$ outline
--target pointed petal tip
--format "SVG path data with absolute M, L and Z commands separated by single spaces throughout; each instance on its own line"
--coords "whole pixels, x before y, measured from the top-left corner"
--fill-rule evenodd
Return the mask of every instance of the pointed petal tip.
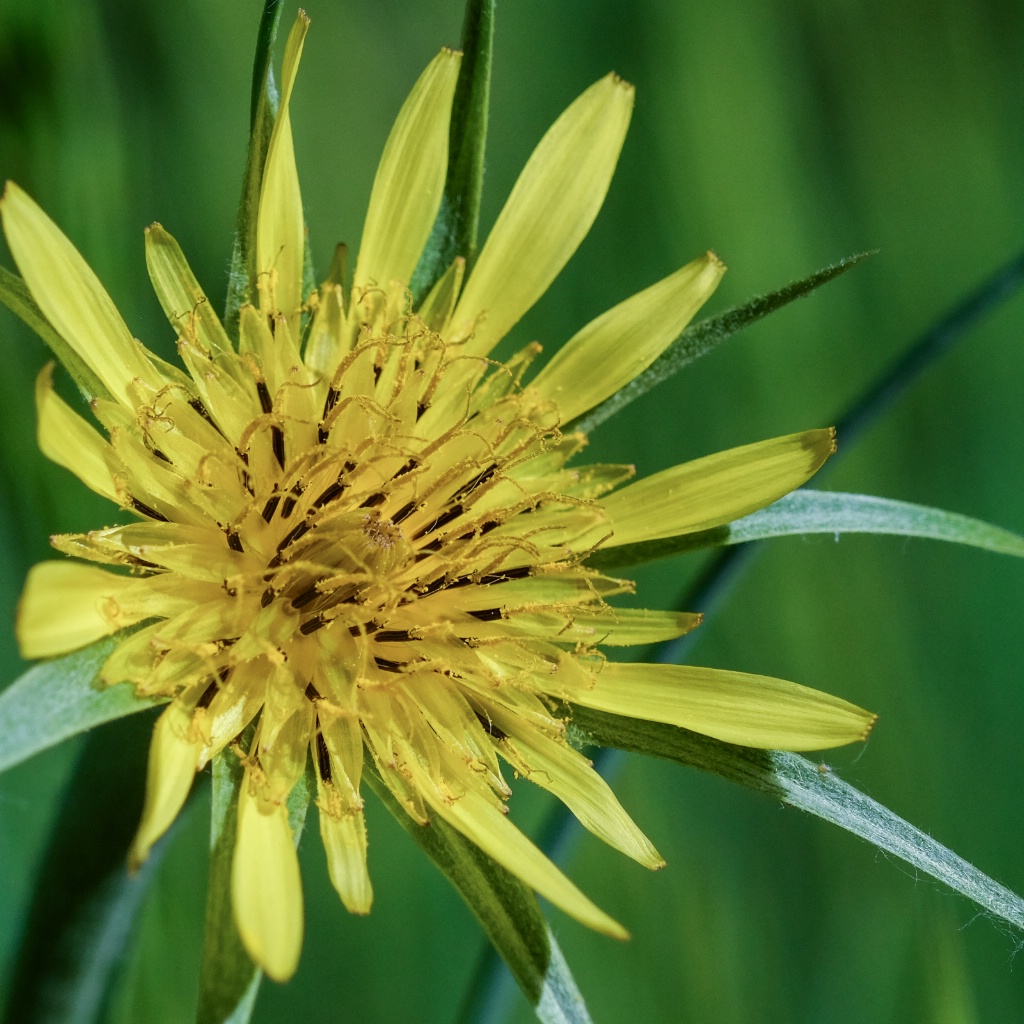
M 635 86 L 631 83 L 623 78 L 616 72 L 612 71 L 605 76 L 605 80 L 615 87 L 624 91 L 624 93 L 628 93 L 631 99 L 635 94 Z

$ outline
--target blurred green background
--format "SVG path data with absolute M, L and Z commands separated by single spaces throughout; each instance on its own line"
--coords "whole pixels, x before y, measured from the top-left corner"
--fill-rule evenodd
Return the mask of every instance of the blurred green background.
M 569 268 L 516 332 L 553 348 L 593 316 L 711 246 L 732 268 L 709 308 L 718 310 L 854 252 L 877 247 L 881 254 L 817 294 L 742 334 L 596 432 L 590 454 L 653 470 L 724 447 L 832 422 L 864 385 L 951 303 L 1012 255 L 1024 240 L 1023 8 L 1017 0 L 725 0 L 717 5 L 671 0 L 520 0 L 499 5 L 484 225 L 489 225 L 541 132 L 582 89 L 612 68 L 637 85 L 637 113 L 603 214 Z M 720 781 L 649 760 L 631 759 L 616 783 L 623 800 L 670 863 L 654 876 L 587 837 L 568 866 L 572 877 L 635 935 L 619 945 L 554 914 L 554 927 L 597 1022 L 1007 1022 L 1024 1016 L 1024 980 L 1014 957 L 1020 938 L 978 916 L 972 906 L 845 834 Z M 840 774 L 1015 890 L 1024 890 L 1020 739 L 1024 726 L 1020 660 L 1024 565 L 974 551 L 892 538 L 778 540 L 761 553 L 724 608 L 703 627 L 693 660 L 790 678 L 840 694 L 882 715 L 867 746 L 822 755 Z M 110 0 L 4 0 L 0 8 L 0 175 L 17 180 L 52 214 L 99 272 L 137 336 L 170 352 L 171 334 L 147 283 L 141 228 L 158 219 L 177 237 L 210 295 L 222 302 L 247 130 L 251 57 L 260 7 L 256 2 L 150 4 Z M 349 918 L 331 891 L 314 830 L 301 846 L 308 917 L 301 969 L 289 986 L 264 985 L 255 1021 L 454 1021 L 485 940 L 466 908 L 383 811 L 372 807 L 370 861 L 378 899 L 369 919 Z M 1024 531 L 1023 295 L 994 313 L 837 464 L 826 485 L 946 507 Z M 337 240 L 356 246 L 377 158 L 403 96 L 438 46 L 459 42 L 460 0 L 310 0 L 311 26 L 292 115 L 315 262 L 322 273 Z M 4 398 L 0 405 L 0 652 L 4 681 L 21 672 L 9 623 L 26 568 L 46 554 L 49 533 L 107 524 L 112 510 L 35 452 L 32 386 L 46 352 L 10 315 L 0 313 Z M 199 796 L 158 871 L 107 1019 L 172 1024 L 192 1019 L 201 948 L 207 806 Z M 0 1005 L 42 852 L 78 746 L 71 742 L 0 777 Z M 671 607 L 702 562 L 691 556 L 639 574 L 644 604 Z M 547 806 L 525 790 L 513 799 L 513 818 L 529 828 Z M 140 760 L 111 741 L 109 774 L 141 771 Z M 533 1019 L 519 995 L 507 1020 Z

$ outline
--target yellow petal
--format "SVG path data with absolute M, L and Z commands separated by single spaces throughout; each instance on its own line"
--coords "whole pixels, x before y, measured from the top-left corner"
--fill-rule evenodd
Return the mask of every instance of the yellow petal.
M 544 638 L 560 643 L 588 643 L 615 646 L 632 646 L 656 643 L 682 636 L 698 626 L 702 620 L 700 614 L 621 608 L 584 606 L 566 609 L 516 613 L 494 622 L 493 631 L 487 629 L 487 624 L 474 619 L 475 626 L 456 624 L 456 633 L 479 637 L 516 635 Z
M 456 258 L 435 284 L 417 312 L 428 328 L 443 334 L 447 329 L 462 286 L 466 264 L 465 258 L 460 256 Z
M 152 284 L 166 316 L 177 332 L 196 339 L 208 353 L 215 355 L 232 350 L 231 343 L 217 315 L 191 270 L 176 240 L 157 222 L 145 230 L 146 261 Z
M 462 55 L 445 48 L 425 69 L 406 100 L 391 131 L 376 174 L 363 231 L 354 278 L 357 287 L 373 284 L 386 288 L 393 279 L 408 284 L 430 232 L 440 205 L 447 167 L 451 106 Z
M 92 490 L 113 501 L 118 501 L 114 477 L 121 467 L 113 449 L 90 424 L 72 410 L 55 392 L 52 385 L 53 362 L 41 369 L 37 379 L 35 392 L 38 422 L 37 438 L 40 449 L 47 458 L 69 470 Z
M 554 123 L 530 157 L 483 248 L 452 318 L 455 338 L 472 336 L 466 351 L 486 355 L 542 295 L 586 236 L 606 195 L 627 130 L 633 106 L 633 88 L 611 74 L 587 89 Z
M 145 861 L 153 844 L 158 840 L 172 823 L 186 800 L 195 774 L 202 743 L 192 726 L 192 711 L 176 700 L 168 706 L 157 721 L 150 744 L 144 809 L 140 825 L 129 852 L 129 864 L 136 868 Z
M 321 784 L 319 803 L 320 832 L 326 854 L 331 881 L 347 910 L 351 913 L 363 915 L 369 913 L 373 903 L 373 891 L 366 865 L 367 839 L 364 816 L 361 810 L 333 806 L 339 802 L 334 786 Z
M 260 276 L 261 309 L 268 314 L 282 312 L 294 327 L 298 327 L 297 316 L 303 300 L 302 294 L 305 235 L 301 198 L 290 123 L 289 104 L 310 19 L 301 9 L 287 41 L 283 63 L 280 104 L 268 147 L 261 188 L 257 227 L 257 266 Z
M 563 346 L 533 382 L 530 389 L 543 398 L 558 403 L 561 422 L 565 424 L 609 397 L 646 369 L 676 339 L 717 286 L 726 268 L 711 252 L 688 264 L 672 275 L 617 305 L 587 325 Z
M 495 724 L 509 735 L 512 744 L 500 744 L 499 750 L 521 774 L 539 786 L 551 792 L 569 808 L 583 826 L 611 846 L 645 866 L 654 870 L 664 866 L 664 860 L 622 806 L 608 785 L 593 768 L 587 759 L 567 745 L 550 738 L 495 706 L 493 710 Z
M 591 901 L 504 815 L 483 797 L 471 789 L 450 804 L 438 799 L 431 787 L 420 787 L 436 812 L 495 860 L 563 911 L 590 928 L 616 938 L 625 939 L 629 937 L 625 930 Z
M 835 450 L 835 430 L 828 428 L 788 435 L 724 451 L 680 465 L 640 480 L 601 500 L 613 535 L 604 546 L 614 546 L 681 535 L 722 525 L 773 502 L 808 480 Z
M 145 617 L 128 615 L 117 599 L 138 581 L 129 577 L 115 575 L 97 567 L 69 561 L 49 561 L 36 564 L 30 571 L 18 609 L 17 635 L 22 656 L 27 659 L 51 657 L 80 648 Z
M 264 803 L 252 792 L 248 772 L 240 792 L 238 807 L 238 828 L 233 857 L 231 887 L 233 912 L 238 932 L 249 955 L 270 977 L 279 982 L 287 981 L 295 972 L 301 951 L 303 928 L 303 903 L 298 860 L 285 806 Z
M 40 308 L 54 327 L 116 398 L 125 401 L 132 378 L 139 377 L 158 389 L 163 383 L 162 378 L 132 336 L 102 284 L 71 243 L 30 197 L 12 182 L 8 182 L 0 207 L 5 233 L 15 262 Z
M 550 691 L 579 704 L 620 715 L 677 725 L 731 743 L 771 749 L 812 750 L 833 747 L 866 739 L 877 716 L 839 698 L 785 680 L 730 671 L 689 666 L 609 663 L 601 670 L 592 689 L 561 681 Z

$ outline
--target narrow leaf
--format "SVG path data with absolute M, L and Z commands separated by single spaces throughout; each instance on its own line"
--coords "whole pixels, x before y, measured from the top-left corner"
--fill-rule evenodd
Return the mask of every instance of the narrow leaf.
M 730 336 L 795 300 L 803 297 L 875 254 L 873 251 L 857 254 L 817 271 L 805 278 L 765 295 L 757 296 L 740 306 L 734 307 L 716 316 L 704 319 L 688 327 L 672 345 L 642 373 L 606 400 L 576 420 L 564 426 L 563 430 L 576 430 L 588 434 L 628 405 L 700 357 L 705 355 Z
M 6 268 L 0 266 L 0 302 L 18 317 L 42 339 L 73 378 L 87 400 L 97 397 L 110 398 L 110 393 L 95 374 L 50 323 L 35 301 L 23 279 Z
M 463 58 L 454 96 L 449 137 L 449 156 L 446 182 L 440 209 L 412 280 L 411 290 L 418 300 L 424 297 L 457 256 L 465 257 L 470 268 L 476 253 L 480 203 L 482 195 L 492 60 L 494 20 L 494 0 L 469 0 L 466 7 L 461 45 Z
M 254 299 L 256 294 L 256 229 L 263 172 L 278 104 L 278 96 L 271 65 L 274 43 L 283 8 L 279 0 L 266 0 L 258 33 L 253 70 L 250 121 L 250 139 L 236 224 L 236 231 L 230 269 L 224 321 L 228 333 L 237 338 L 239 312 L 242 305 Z
M 784 536 L 819 534 L 865 533 L 914 537 L 956 543 L 1024 558 L 1024 537 L 977 519 L 952 512 L 895 500 L 866 495 L 801 489 L 790 493 L 769 506 L 724 526 L 681 536 L 598 551 L 589 561 L 592 566 L 608 571 L 710 546 L 732 545 Z
M 398 803 L 373 768 L 368 767 L 366 777 L 371 787 L 399 822 L 457 889 L 506 963 L 540 1020 L 548 1024 L 590 1024 L 590 1019 L 578 989 L 531 890 L 438 816 L 432 814 L 428 826 L 418 825 Z
M 211 850 L 208 880 L 203 962 L 196 1024 L 248 1024 L 253 1012 L 263 972 L 253 964 L 243 946 L 235 925 L 231 904 L 231 867 L 237 824 L 238 796 L 244 777 L 243 763 L 233 749 L 228 749 L 214 758 L 212 767 L 213 781 L 211 812 Z M 315 784 L 308 769 L 288 797 L 289 821 L 297 847 L 304 827 L 306 814 Z
M 1003 528 L 958 513 L 875 496 L 810 490 L 796 490 L 774 504 L 729 524 L 729 544 L 780 536 L 806 534 L 870 533 L 917 537 L 956 543 L 1024 558 L 1024 538 Z
M 572 727 L 591 743 L 652 755 L 714 773 L 835 824 L 924 872 L 975 902 L 979 907 L 1018 928 L 1024 928 L 1024 900 L 880 804 L 837 777 L 835 772 L 790 752 L 757 750 L 733 745 L 678 728 L 596 712 L 577 706 L 572 711 Z
M 30 669 L 0 694 L 0 772 L 70 737 L 103 723 L 151 708 L 162 701 L 137 697 L 133 688 L 126 683 L 103 687 L 99 681 L 99 672 L 104 662 L 119 641 L 124 638 L 122 634 L 115 638 L 106 638 L 88 647 L 61 658 L 41 663 Z
M 64 793 L 41 864 L 12 975 L 5 1019 L 6 1024 L 40 1024 L 59 1020 L 63 1024 L 95 1024 L 104 1017 L 144 898 L 168 844 L 165 837 L 139 872 L 129 875 L 125 853 L 138 824 L 145 774 L 146 752 L 152 722 L 149 716 L 110 723 L 88 735 Z

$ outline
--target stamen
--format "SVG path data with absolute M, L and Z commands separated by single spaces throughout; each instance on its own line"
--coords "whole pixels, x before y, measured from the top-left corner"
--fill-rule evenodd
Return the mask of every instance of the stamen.
M 499 741 L 508 739 L 507 734 L 492 722 L 490 718 L 483 715 L 477 711 L 475 715 L 486 733 Z
M 416 502 L 409 502 L 391 517 L 392 523 L 396 525 L 400 524 L 405 519 L 418 507 Z
M 330 783 L 332 779 L 330 755 L 317 720 L 316 743 L 317 762 L 319 774 L 324 783 Z
M 309 523 L 304 521 L 297 524 L 282 540 L 277 546 L 277 550 L 279 554 L 309 531 L 311 527 Z
M 487 622 L 496 621 L 502 619 L 502 612 L 501 608 L 491 608 L 480 610 L 473 610 L 468 612 L 469 615 L 483 622 Z
M 375 641 L 380 643 L 403 642 L 408 642 L 420 639 L 412 636 L 408 630 L 381 630 L 375 637 Z
M 273 517 L 274 514 L 280 501 L 280 496 L 276 494 L 270 497 L 266 503 L 262 512 L 262 517 L 265 522 L 269 523 Z
M 210 682 L 197 702 L 196 707 L 197 710 L 201 708 L 205 709 L 209 707 L 220 688 L 217 680 L 210 680 Z
M 266 384 L 265 380 L 257 380 L 256 386 L 263 413 L 268 414 L 272 412 L 273 406 L 273 402 Z
M 302 495 L 304 489 L 300 484 L 296 484 L 285 498 L 282 508 L 281 517 L 285 519 L 289 518 L 297 503 L 297 499 Z
M 429 525 L 423 528 L 414 535 L 413 539 L 419 539 L 441 528 L 460 516 L 465 512 L 464 507 L 457 501 L 454 505 L 443 513 Z
M 310 603 L 320 596 L 322 596 L 316 585 L 316 583 L 292 599 L 291 603 L 293 608 L 299 609 Z
M 478 582 L 483 585 L 488 585 L 520 579 L 530 576 L 533 567 L 527 566 L 520 566 L 493 573 L 489 573 L 484 575 L 479 578 Z
M 279 465 L 283 469 L 285 466 L 285 444 L 284 433 L 280 426 L 275 424 L 271 426 L 272 446 L 273 453 Z
M 140 501 L 133 496 L 130 500 L 131 507 L 140 514 L 160 522 L 168 522 L 169 520 L 163 515 L 149 506 Z

